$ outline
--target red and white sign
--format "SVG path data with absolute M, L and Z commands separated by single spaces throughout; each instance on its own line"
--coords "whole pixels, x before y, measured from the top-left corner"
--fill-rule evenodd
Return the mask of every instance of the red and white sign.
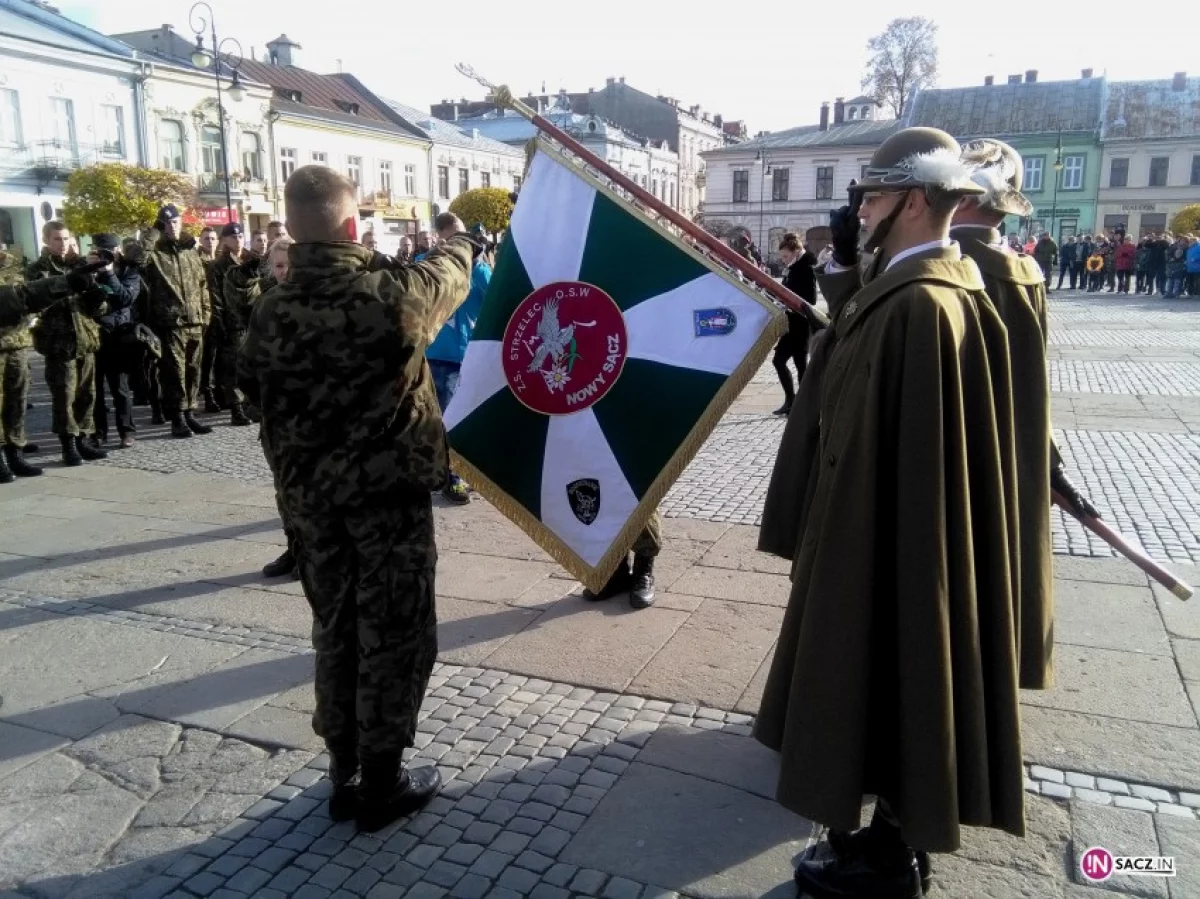
M 611 296 L 596 286 L 581 282 L 566 281 L 547 284 L 531 293 L 517 308 L 509 321 L 504 337 L 502 363 L 510 389 L 519 401 L 534 411 L 550 416 L 571 414 L 592 406 L 609 392 L 622 372 L 628 346 L 626 327 L 621 311 Z
M 199 208 L 197 211 L 202 221 L 208 225 L 223 225 L 237 221 L 236 214 L 230 216 L 230 210 L 224 207 L 219 208 Z

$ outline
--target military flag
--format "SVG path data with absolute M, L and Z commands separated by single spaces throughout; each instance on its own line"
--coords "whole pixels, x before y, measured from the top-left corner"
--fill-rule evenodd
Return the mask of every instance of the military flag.
M 460 384 L 445 417 L 456 470 L 576 577 L 599 590 L 714 426 L 760 365 L 785 326 L 782 310 L 663 228 L 543 138 L 532 159 L 462 368 Z

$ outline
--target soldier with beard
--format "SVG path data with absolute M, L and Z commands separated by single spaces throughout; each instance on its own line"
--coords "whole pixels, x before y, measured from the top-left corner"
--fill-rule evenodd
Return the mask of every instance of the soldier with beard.
M 937 129 L 907 128 L 883 142 L 851 196 L 861 198 L 861 214 L 848 207 L 834 220 L 835 259 L 850 269 L 831 276 L 844 282 L 827 293 L 834 316 L 828 354 L 812 362 L 804 380 L 818 398 L 810 415 L 800 408 L 790 417 L 769 492 L 760 546 L 793 560 L 793 588 L 755 728 L 755 737 L 783 754 L 778 799 L 785 807 L 830 827 L 828 858 L 806 857 L 795 870 L 800 893 L 815 898 L 919 899 L 929 873 L 926 853 L 958 850 L 962 823 L 1025 833 L 1014 626 L 1015 499 L 1011 391 L 1003 325 L 987 297 L 977 268 L 948 237 L 951 216 L 962 196 L 980 194 L 953 138 Z M 857 217 L 868 227 L 867 249 L 879 250 L 864 277 L 857 266 Z M 864 796 L 877 797 L 871 826 L 856 832 Z

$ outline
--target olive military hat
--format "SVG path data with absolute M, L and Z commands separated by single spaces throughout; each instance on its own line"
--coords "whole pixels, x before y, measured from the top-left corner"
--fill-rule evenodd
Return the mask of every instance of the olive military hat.
M 1032 216 L 1034 205 L 1022 192 L 1024 163 L 1018 152 L 1005 142 L 991 138 L 983 138 L 966 143 L 963 147 L 962 154 L 963 162 L 975 168 L 970 178 L 984 190 L 986 194 L 978 199 L 980 206 L 989 211 L 1022 217 Z
M 964 195 L 982 195 L 986 191 L 972 180 L 972 166 L 963 160 L 960 146 L 949 134 L 938 129 L 925 127 L 910 127 L 897 132 L 885 140 L 875 152 L 862 178 L 849 188 L 849 192 L 860 194 L 883 191 L 902 191 L 918 188 L 936 188 L 948 193 Z

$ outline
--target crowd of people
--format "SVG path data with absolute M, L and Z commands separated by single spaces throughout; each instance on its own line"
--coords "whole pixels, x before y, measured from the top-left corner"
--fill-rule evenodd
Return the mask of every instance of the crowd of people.
M 1104 234 L 1071 236 L 1060 246 L 1045 232 L 1035 241 L 1021 248 L 1014 237 L 1012 246 L 1033 256 L 1043 270 L 1047 289 L 1077 289 L 1092 293 L 1143 294 L 1150 296 L 1157 294 L 1166 299 L 1200 297 L 1200 238 L 1194 234 L 1146 233 L 1137 242 L 1121 228 Z M 1053 284 L 1052 272 L 1055 265 L 1059 267 L 1057 284 Z

